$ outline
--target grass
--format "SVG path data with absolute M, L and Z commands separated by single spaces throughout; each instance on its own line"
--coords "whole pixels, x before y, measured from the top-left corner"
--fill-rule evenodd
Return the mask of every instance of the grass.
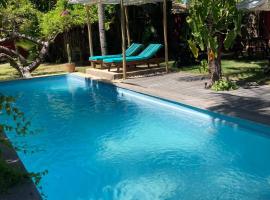
M 265 74 L 264 75 L 263 68 L 269 63 L 265 60 L 256 61 L 242 60 L 237 60 L 223 59 L 222 64 L 222 69 L 224 77 L 228 77 L 229 79 L 237 81 L 240 83 L 257 82 L 255 83 L 262 84 L 270 84 L 270 76 Z M 177 68 L 176 71 L 181 71 L 199 74 L 208 74 L 208 72 L 206 71 L 200 70 L 200 65 L 195 65 L 191 66 L 186 66 L 181 68 Z
M 247 60 L 241 60 L 223 59 L 222 64 L 223 75 L 231 80 L 234 80 L 244 84 L 250 82 L 255 82 L 259 84 L 270 84 L 270 75 L 266 76 L 263 72 L 263 67 L 268 64 L 266 60 L 253 61 Z M 35 70 L 32 74 L 34 76 L 57 74 L 66 73 L 65 65 L 53 65 L 43 64 Z M 16 79 L 20 78 L 19 75 L 15 69 L 11 68 L 9 64 L 2 64 L 0 67 L 0 80 L 7 80 Z M 208 74 L 208 72 L 200 70 L 200 65 L 186 66 L 179 68 L 172 67 L 173 65 L 172 60 L 169 64 L 173 70 L 186 72 L 198 74 Z M 76 70 L 80 72 L 85 72 L 86 67 L 76 67 Z
M 34 76 L 38 76 L 56 74 L 62 74 L 67 73 L 65 66 L 66 65 L 53 65 L 43 64 L 37 68 L 32 74 Z M 17 71 L 8 64 L 0 64 L 0 81 L 7 80 L 19 79 L 20 77 Z M 76 71 L 83 72 L 85 72 L 86 67 L 76 67 Z

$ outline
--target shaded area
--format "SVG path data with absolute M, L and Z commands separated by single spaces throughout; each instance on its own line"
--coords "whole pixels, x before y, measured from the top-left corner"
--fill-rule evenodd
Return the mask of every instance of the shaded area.
M 238 82 L 239 85 L 247 85 L 251 82 L 254 82 L 258 84 L 269 84 L 270 82 L 270 74 L 265 72 L 270 70 L 269 69 L 268 62 L 267 60 L 261 60 L 239 59 L 235 60 L 229 59 L 223 59 L 222 62 L 222 69 L 224 77 L 227 77 Z M 178 69 L 173 68 L 174 70 L 188 72 L 198 74 L 202 74 L 206 75 L 208 74 L 207 69 L 203 69 L 198 63 L 198 65 L 186 66 L 184 66 Z
M 254 94 L 255 95 L 251 97 L 245 96 L 241 96 L 225 93 L 217 94 L 212 94 L 219 97 L 217 98 L 221 98 L 222 103 L 221 101 L 218 105 L 209 107 L 209 110 L 221 113 L 228 115 L 234 116 L 262 123 L 269 124 L 270 124 L 270 104 L 269 99 L 270 95 L 270 89 L 269 91 L 266 91 L 269 95 L 265 95 L 263 96 L 259 93 L 258 95 L 256 91 L 255 90 Z

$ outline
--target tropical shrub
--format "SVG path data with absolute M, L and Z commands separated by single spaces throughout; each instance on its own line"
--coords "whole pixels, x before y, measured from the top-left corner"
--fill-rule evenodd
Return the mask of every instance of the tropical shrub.
M 199 50 L 203 51 L 207 51 L 208 57 L 208 65 L 211 78 L 210 87 L 216 81 L 220 80 L 222 77 L 221 60 L 221 56 L 223 48 L 229 49 L 233 45 L 234 40 L 241 30 L 242 14 L 236 7 L 237 0 L 189 0 L 189 16 L 187 19 L 187 21 L 190 26 L 192 33 L 193 38 L 189 42 L 189 46 L 196 59 L 199 55 Z
M 235 82 L 233 82 L 229 80 L 220 79 L 222 80 L 215 81 L 211 88 L 212 89 L 216 91 L 225 91 L 234 90 L 238 89 L 238 87 Z

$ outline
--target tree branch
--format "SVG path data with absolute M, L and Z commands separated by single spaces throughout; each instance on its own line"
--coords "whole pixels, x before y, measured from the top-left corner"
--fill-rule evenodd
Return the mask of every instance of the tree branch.
M 0 32 L 2 32 L 8 35 L 10 35 L 8 36 L 12 39 L 25 39 L 37 44 L 42 45 L 44 45 L 45 42 L 43 40 L 34 38 L 35 37 L 28 36 L 24 34 L 22 34 L 18 32 L 14 32 L 8 31 L 2 28 L 0 28 Z
M 14 67 L 22 76 L 21 68 L 22 70 L 22 67 L 18 65 L 15 59 L 8 55 L 4 53 L 0 53 L 0 60 L 2 58 L 7 59 L 11 66 Z
M 1 38 L 0 41 L 0 43 L 7 42 L 5 41 L 9 41 L 13 38 L 7 37 L 3 38 Z
M 14 58 L 15 57 L 19 59 L 22 63 L 22 65 L 27 65 L 27 60 L 21 55 L 15 51 L 6 47 L 0 45 L 0 53 L 3 53 L 8 55 Z
M 51 42 L 49 41 L 45 42 L 44 43 L 44 44 L 40 51 L 40 52 L 37 58 L 29 65 L 27 67 L 30 72 L 34 71 L 41 63 L 43 60 L 49 49 L 49 46 Z
M 34 71 L 41 63 L 48 52 L 50 43 L 54 41 L 58 34 L 52 36 L 46 41 L 22 34 L 16 31 L 12 32 L 0 28 L 0 33 L 1 31 L 7 35 L 9 36 L 0 40 L 0 42 L 3 41 L 7 41 L 7 37 L 8 38 L 14 41 L 20 39 L 24 39 L 32 42 L 40 46 L 41 46 L 39 53 L 39 54 L 36 59 L 29 64 L 28 64 L 26 59 L 19 53 L 18 52 L 8 48 L 0 45 L 0 51 L 1 57 L 3 57 L 9 60 L 10 64 L 19 71 L 22 76 L 27 77 L 31 76 L 30 72 Z

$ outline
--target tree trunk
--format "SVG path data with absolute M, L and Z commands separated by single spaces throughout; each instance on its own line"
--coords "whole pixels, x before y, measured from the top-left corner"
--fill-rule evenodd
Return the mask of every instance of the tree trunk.
M 3 58 L 7 60 L 10 64 L 13 67 L 17 70 L 22 77 L 27 78 L 31 77 L 31 72 L 33 71 L 40 65 L 48 51 L 50 43 L 54 41 L 55 37 L 51 38 L 47 41 L 43 41 L 38 39 L 33 38 L 33 37 L 18 33 L 19 32 L 13 32 L 9 33 L 8 31 L 1 29 L 0 30 L 8 34 L 9 36 L 9 40 L 14 41 L 18 40 L 19 39 L 23 39 L 34 42 L 36 44 L 40 46 L 41 46 L 41 48 L 38 55 L 35 60 L 30 63 L 17 51 L 0 45 L 0 58 Z M 0 41 L 5 41 L 8 39 L 4 38 L 0 39 Z
M 89 6 L 85 6 L 86 11 L 87 15 L 87 22 L 88 34 L 89 50 L 89 55 L 92 56 L 94 55 L 93 51 L 93 47 L 92 32 L 92 25 L 90 19 L 90 15 L 89 11 L 90 13 L 89 9 L 90 10 Z
M 212 49 L 208 48 L 208 57 L 209 71 L 211 79 L 209 87 L 211 87 L 215 82 L 220 80 L 222 77 L 221 59 L 222 53 L 223 44 L 224 40 L 224 36 L 222 34 L 218 34 L 218 46 L 217 53 L 216 57 Z
M 11 67 L 15 68 L 20 75 L 21 77 L 26 78 L 30 78 L 31 76 L 31 75 L 30 71 L 26 68 L 23 67 L 20 62 L 17 62 L 16 59 L 15 60 L 12 56 L 8 56 L 10 55 L 4 53 L 0 53 L 0 59 L 2 59 L 2 58 L 7 60 L 10 64 Z
M 105 17 L 104 9 L 104 5 L 100 3 L 98 5 L 98 12 L 99 28 L 100 43 L 101 51 L 102 55 L 106 55 L 107 53 L 107 47 L 105 31 L 104 17 Z
M 215 82 L 220 80 L 222 78 L 221 63 L 221 51 L 219 48 L 218 52 L 218 56 L 217 54 L 216 58 L 212 49 L 209 49 L 208 52 L 208 61 L 210 77 L 210 82 L 209 87 L 211 87 Z
M 22 72 L 21 73 L 22 77 L 25 78 L 31 78 L 32 76 L 29 70 L 23 68 Z

